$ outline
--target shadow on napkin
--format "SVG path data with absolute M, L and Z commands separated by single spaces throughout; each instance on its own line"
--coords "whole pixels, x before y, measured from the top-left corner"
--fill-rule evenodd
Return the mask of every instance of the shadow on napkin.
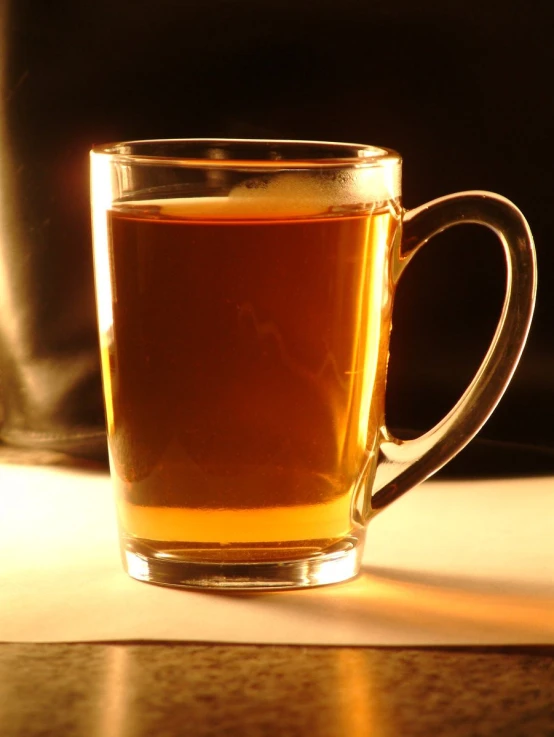
M 470 578 L 365 566 L 357 578 L 346 583 L 310 590 L 257 594 L 229 594 L 233 599 L 246 597 L 265 600 L 271 608 L 301 621 L 320 616 L 322 620 L 332 620 L 343 633 L 348 632 L 353 639 L 369 627 L 377 641 L 381 638 L 388 640 L 392 631 L 402 634 L 410 633 L 410 640 L 415 643 L 440 645 L 449 643 L 488 644 L 499 642 L 506 644 L 526 643 L 547 644 L 554 642 L 554 598 L 545 587 L 517 583 L 477 580 Z

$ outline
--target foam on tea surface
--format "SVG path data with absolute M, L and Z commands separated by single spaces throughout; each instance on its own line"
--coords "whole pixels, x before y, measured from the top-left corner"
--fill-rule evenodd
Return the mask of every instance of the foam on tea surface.
M 134 201 L 118 205 L 117 210 L 147 210 L 150 215 L 162 217 L 182 217 L 188 219 L 247 219 L 296 218 L 356 214 L 379 209 L 391 200 L 398 200 L 400 191 L 400 166 L 392 164 L 388 166 L 360 168 L 349 171 L 322 170 L 316 174 L 312 172 L 285 172 L 272 176 L 264 174 L 247 179 L 232 189 L 228 196 L 177 198 L 164 198 Z
M 316 175 L 306 172 L 285 172 L 273 177 L 258 177 L 246 180 L 231 191 L 229 199 L 231 203 L 243 206 L 254 216 L 271 211 L 281 215 L 295 216 L 352 212 L 368 209 L 372 210 L 376 205 L 398 198 L 400 190 L 399 171 L 398 167 L 391 168 L 373 167 L 341 172 L 323 170 Z

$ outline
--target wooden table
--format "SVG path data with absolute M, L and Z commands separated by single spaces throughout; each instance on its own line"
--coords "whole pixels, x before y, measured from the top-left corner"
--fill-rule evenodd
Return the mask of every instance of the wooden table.
M 554 735 L 554 648 L 482 649 L 446 649 L 311 647 L 165 643 L 98 644 L 0 644 L 0 734 L 4 737 L 164 737 L 223 735 L 272 735 L 326 737 L 465 736 L 545 737 Z

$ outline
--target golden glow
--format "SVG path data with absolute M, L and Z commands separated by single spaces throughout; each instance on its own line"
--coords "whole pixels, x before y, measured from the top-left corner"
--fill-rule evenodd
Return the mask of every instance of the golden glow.
M 114 419 L 113 394 L 111 373 L 110 366 L 110 345 L 108 336 L 104 332 L 100 336 L 100 348 L 101 364 L 105 405 L 107 430 L 109 435 L 113 434 L 115 426 Z
M 396 221 L 392 213 L 380 211 L 368 215 L 365 224 L 363 255 L 359 271 L 360 281 L 358 288 L 356 311 L 356 321 L 352 343 L 353 350 L 348 380 L 348 393 L 347 410 L 344 417 L 339 409 L 335 409 L 337 434 L 342 433 L 336 440 L 339 453 L 338 460 L 345 467 L 360 466 L 361 456 L 368 448 L 368 430 L 371 444 L 378 427 L 370 427 L 372 402 L 379 403 L 382 398 L 376 394 L 379 366 L 382 357 L 379 353 L 382 347 L 381 334 L 389 329 L 387 325 L 383 326 L 382 308 L 385 296 L 382 291 L 387 288 L 384 276 L 387 263 L 388 240 Z M 338 330 L 345 330 L 342 322 Z
M 337 422 L 337 429 L 343 427 L 344 435 L 338 442 L 341 453 L 338 461 L 347 467 L 351 467 L 352 463 L 356 463 L 356 456 L 366 447 L 369 421 L 369 408 L 371 401 L 371 396 L 367 394 L 367 384 L 374 382 L 367 372 L 368 364 L 363 360 L 374 345 L 371 334 L 367 330 L 366 323 L 368 309 L 372 310 L 367 300 L 372 301 L 372 274 L 369 270 L 368 262 L 372 248 L 372 228 L 374 219 L 374 215 L 369 215 L 365 223 L 365 229 L 362 262 L 360 270 L 360 285 L 358 289 L 358 297 L 356 309 L 356 323 L 353 341 L 353 351 L 351 368 L 349 380 L 349 389 L 347 417 L 343 422 Z M 365 424 L 365 430 L 363 434 L 357 433 L 356 418 L 361 426 Z M 357 408 L 361 396 L 361 407 Z
M 135 537 L 153 540 L 213 543 L 233 543 L 283 542 L 283 529 L 287 530 L 288 539 L 292 541 L 343 536 L 350 534 L 352 526 L 350 517 L 351 495 L 347 494 L 324 505 L 304 505 L 258 509 L 194 509 L 167 507 L 140 506 L 118 499 L 117 505 L 121 526 Z
M 387 262 L 386 253 L 388 246 L 391 216 L 372 217 L 368 225 L 371 230 L 371 236 L 368 232 L 369 245 L 368 251 L 369 263 L 367 269 L 371 282 L 368 286 L 369 292 L 369 303 L 367 309 L 362 317 L 360 329 L 366 331 L 366 337 L 358 343 L 365 348 L 364 355 L 360 357 L 360 363 L 364 370 L 362 374 L 363 382 L 361 389 L 361 406 L 358 415 L 358 442 L 361 447 L 365 447 L 367 442 L 370 408 L 373 397 L 379 362 L 380 333 L 383 328 L 382 323 L 382 306 L 383 298 L 382 291 L 384 283 L 383 274 Z

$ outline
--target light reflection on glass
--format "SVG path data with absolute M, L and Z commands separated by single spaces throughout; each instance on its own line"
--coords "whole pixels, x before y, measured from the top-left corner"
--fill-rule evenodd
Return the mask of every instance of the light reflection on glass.
M 109 433 L 113 432 L 114 426 L 113 396 L 110 367 L 110 355 L 113 331 L 112 289 L 110 275 L 107 213 L 111 206 L 113 195 L 111 184 L 111 166 L 107 157 L 91 157 L 92 216 L 94 235 L 94 269 L 96 285 L 97 311 L 100 339 L 100 348 L 106 412 L 106 419 Z

